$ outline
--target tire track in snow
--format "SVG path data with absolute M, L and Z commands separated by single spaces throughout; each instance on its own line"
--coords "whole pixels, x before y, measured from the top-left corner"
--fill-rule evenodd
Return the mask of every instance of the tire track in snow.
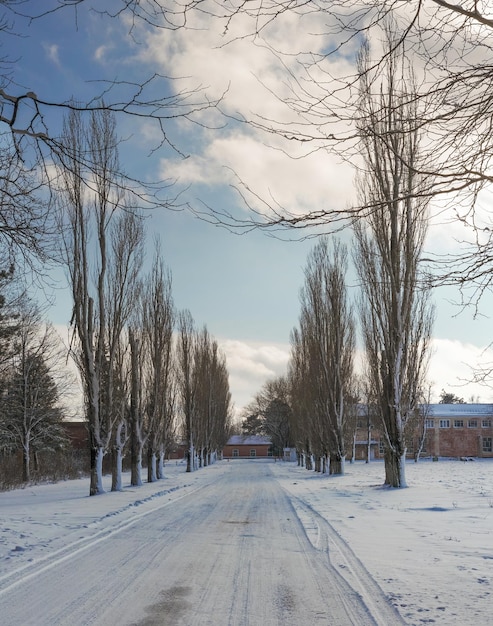
M 114 511 L 95 521 L 90 523 L 87 528 L 108 519 L 113 518 L 147 502 L 166 496 L 181 489 L 185 489 L 187 493 L 182 493 L 152 508 L 138 513 L 134 513 L 130 519 L 127 518 L 118 522 L 114 522 L 112 526 L 104 528 L 89 536 L 83 537 L 66 545 L 19 568 L 0 577 L 0 597 L 20 585 L 46 572 L 59 564 L 74 558 L 83 552 L 136 524 L 143 518 L 203 489 L 203 485 L 190 489 L 190 485 L 184 485 L 156 493 L 146 498 L 140 499 L 117 511 Z
M 304 501 L 285 490 L 310 542 L 315 549 L 326 553 L 329 560 L 341 577 L 360 595 L 376 623 L 382 626 L 395 626 L 404 625 L 405 622 L 374 579 L 350 547 L 327 520 L 308 504 Z

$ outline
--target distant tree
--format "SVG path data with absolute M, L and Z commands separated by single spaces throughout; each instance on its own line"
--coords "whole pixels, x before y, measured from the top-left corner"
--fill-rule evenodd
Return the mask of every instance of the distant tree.
M 296 349 L 304 352 L 304 357 L 294 356 L 295 360 L 306 368 L 305 372 L 297 372 L 302 378 L 301 394 L 306 392 L 309 400 L 307 411 L 311 418 L 308 426 L 312 433 L 311 445 L 317 450 L 316 462 L 323 461 L 323 472 L 328 458 L 330 466 L 329 471 L 333 474 L 344 474 L 349 420 L 351 416 L 351 403 L 353 379 L 353 363 L 355 344 L 355 322 L 348 296 L 345 276 L 347 272 L 347 248 L 336 239 L 330 247 L 328 239 L 323 237 L 309 255 L 305 272 L 305 283 L 300 296 L 301 304 L 299 340 L 292 345 L 292 354 Z
M 185 437 L 187 444 L 187 463 L 186 472 L 194 472 L 195 442 L 195 435 L 196 425 L 194 421 L 196 396 L 196 381 L 194 377 L 195 358 L 196 354 L 197 333 L 192 315 L 188 310 L 180 311 L 178 316 L 177 361 L 178 390 L 184 424 Z
M 229 435 L 231 416 L 231 396 L 229 388 L 229 378 L 225 356 L 219 348 L 217 341 L 210 334 L 205 326 L 197 337 L 193 374 L 196 392 L 194 407 L 195 443 L 199 464 L 201 466 L 210 464 L 217 457 L 217 451 L 223 447 Z
M 248 436 L 255 435 L 264 435 L 264 424 L 261 415 L 258 413 L 250 413 L 250 405 L 245 409 L 248 414 L 241 422 L 241 430 L 243 434 Z
M 145 440 L 144 425 L 143 390 L 143 354 L 141 332 L 131 324 L 128 329 L 128 338 L 130 353 L 129 418 L 130 456 L 130 463 L 131 469 L 130 484 L 133 486 L 142 486 L 142 459 Z
M 57 380 L 56 366 L 64 360 L 61 349 L 60 343 L 51 326 L 42 324 L 38 311 L 34 307 L 23 312 L 19 320 L 20 327 L 17 337 L 19 344 L 19 349 L 11 359 L 10 374 L 6 382 L 0 413 L 0 445 L 4 450 L 22 451 L 22 478 L 24 482 L 31 480 L 31 461 L 33 457 L 36 462 L 38 453 L 47 450 L 60 450 L 68 444 L 68 438 L 63 425 L 63 417 Z
M 312 409 L 314 401 L 314 390 L 309 377 L 309 353 L 306 336 L 302 333 L 300 329 L 294 328 L 291 333 L 291 353 L 288 368 L 288 381 L 290 389 L 291 405 L 292 409 L 290 429 L 292 438 L 297 450 L 298 464 L 308 470 L 312 470 L 312 461 L 313 443 L 315 436 L 315 427 Z
M 160 246 L 156 244 L 154 260 L 150 275 L 144 281 L 142 296 L 142 335 L 144 355 L 144 386 L 143 390 L 144 428 L 147 451 L 147 460 L 148 482 L 155 482 L 163 470 L 163 460 L 165 448 L 170 444 L 175 417 L 176 376 L 173 351 L 173 334 L 176 316 L 172 293 L 172 285 L 171 274 L 165 266 L 160 253 Z
M 464 399 L 454 394 L 455 393 L 448 392 L 442 389 L 440 395 L 439 404 L 462 404 L 466 403 Z
M 288 379 L 284 376 L 279 376 L 266 382 L 245 409 L 247 416 L 242 423 L 242 429 L 245 434 L 266 436 L 270 438 L 277 453 L 281 453 L 284 448 L 292 445 L 291 434 L 291 418 L 290 391 Z
M 273 445 L 274 451 L 277 456 L 282 456 L 284 448 L 291 447 L 291 436 L 290 432 L 291 416 L 292 410 L 290 404 L 284 399 L 277 397 L 270 401 L 264 413 L 265 427 L 265 431 L 271 439 Z
M 430 413 L 430 408 L 431 386 L 430 386 L 420 395 L 422 396 L 420 406 L 416 409 L 415 414 L 411 419 L 407 431 L 406 436 L 413 442 L 414 454 L 414 459 L 416 463 L 418 462 L 425 446 L 427 432 L 426 421 Z

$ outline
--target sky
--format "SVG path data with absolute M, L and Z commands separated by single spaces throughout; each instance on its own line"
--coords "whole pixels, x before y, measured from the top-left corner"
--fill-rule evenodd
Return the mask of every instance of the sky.
M 84 622 L 76 616 L 92 614 L 95 624 L 109 605 L 107 620 L 123 623 L 145 623 L 141 618 L 162 590 L 177 586 L 180 563 L 155 576 L 156 535 L 175 544 L 158 555 L 171 562 L 176 542 L 187 538 L 170 520 L 177 514 L 189 524 L 199 523 L 204 532 L 227 534 L 229 541 L 203 541 L 199 559 L 215 559 L 210 575 L 225 582 L 221 587 L 225 603 L 237 592 L 234 566 L 244 556 L 243 572 L 249 572 L 248 550 L 237 549 L 266 537 L 261 506 L 247 519 L 213 488 L 250 494 L 245 503 L 255 504 L 254 481 L 241 482 L 241 477 L 255 465 L 261 477 L 280 484 L 291 508 L 289 516 L 280 518 L 284 531 L 271 538 L 274 545 L 289 531 L 295 531 L 305 548 L 285 550 L 270 563 L 275 572 L 281 559 L 297 559 L 304 550 L 305 558 L 314 559 L 323 550 L 323 555 L 371 609 L 376 623 L 387 626 L 397 622 L 382 618 L 385 605 L 375 600 L 383 593 L 408 626 L 429 623 L 441 626 L 472 624 L 480 626 L 491 624 L 493 501 L 493 459 L 465 462 L 443 459 L 407 463 L 408 489 L 383 488 L 384 461 L 347 463 L 345 476 L 320 475 L 293 464 L 268 461 L 223 461 L 188 475 L 181 464 L 166 466 L 166 479 L 129 488 L 129 475 L 125 475 L 124 490 L 88 498 L 88 481 L 83 479 L 27 487 L 0 493 L 0 598 L 4 618 L 11 624 L 49 624 L 28 609 L 39 606 L 42 616 L 53 613 L 50 623 L 65 623 L 69 613 L 72 625 Z M 273 597 L 265 598 L 254 584 L 242 584 L 241 592 L 250 591 L 248 608 L 240 617 L 259 615 L 258 598 L 270 606 Z M 202 621 L 212 615 L 219 625 L 217 606 L 208 612 L 214 593 L 208 585 L 200 586 Z M 60 602 L 60 572 L 69 578 L 70 594 Z M 116 584 L 105 563 L 122 562 Z M 212 494 L 218 499 L 215 507 L 206 506 L 201 499 Z M 309 585 L 305 585 L 302 605 L 310 607 Z M 186 546 L 178 544 L 180 558 L 188 562 Z M 220 510 L 222 517 L 218 525 L 209 511 Z M 94 603 L 94 594 L 103 591 L 106 601 Z M 152 540 L 152 555 L 146 554 L 148 538 Z M 70 585 L 72 573 L 76 572 L 77 584 Z M 17 600 L 29 593 L 30 603 Z M 110 476 L 105 478 L 105 488 L 110 489 Z M 155 582 L 143 582 L 147 573 Z M 225 530 L 223 521 L 229 521 L 231 528 Z M 292 566 L 283 571 L 296 572 Z M 70 610 L 65 607 L 72 598 Z
M 188 119 L 172 119 L 166 127 L 166 136 L 177 150 L 161 144 L 155 126 L 127 118 L 118 118 L 118 131 L 123 140 L 120 151 L 121 164 L 132 177 L 150 181 L 173 181 L 172 194 L 207 214 L 207 206 L 248 219 L 251 215 L 238 193 L 238 186 L 257 210 L 263 213 L 267 200 L 294 213 L 347 206 L 355 197 L 354 171 L 350 164 L 320 148 L 312 153 L 303 146 L 291 146 L 291 156 L 284 154 L 285 145 L 276 137 L 244 123 L 242 119 L 289 121 L 293 113 L 284 106 L 289 94 L 288 83 L 298 70 L 295 57 L 279 57 L 260 40 L 234 39 L 248 25 L 238 18 L 224 35 L 224 25 L 202 12 L 189 20 L 190 29 L 173 31 L 132 24 L 128 13 L 112 19 L 88 10 L 92 3 L 87 0 L 74 8 L 63 8 L 31 23 L 16 17 L 15 26 L 24 36 L 4 37 L 3 52 L 14 59 L 12 92 L 34 91 L 41 100 L 86 100 L 101 92 L 105 85 L 94 80 L 120 80 L 119 90 L 126 91 L 121 81 L 139 81 L 153 73 L 175 78 L 164 82 L 170 94 L 201 87 L 201 96 L 191 95 L 188 100 L 221 98 L 219 108 L 199 111 Z M 198 327 L 206 325 L 226 353 L 233 401 L 238 415 L 266 380 L 285 373 L 290 351 L 290 334 L 299 317 L 299 297 L 307 255 L 316 241 L 289 234 L 255 230 L 241 234 L 214 225 L 188 211 L 155 210 L 147 212 L 148 260 L 152 259 L 152 237 L 160 237 L 164 260 L 172 272 L 174 301 L 178 309 L 189 309 Z M 489 387 L 471 383 L 473 366 L 493 359 L 488 347 L 493 338 L 489 316 L 493 300 L 487 293 L 478 315 L 468 310 L 459 314 L 459 295 L 454 288 L 438 288 L 434 294 L 436 313 L 429 377 L 435 402 L 443 388 L 467 400 L 493 401 L 493 393 Z M 287 14 L 270 24 L 268 34 L 273 47 L 284 52 L 325 45 L 315 16 L 297 17 Z M 460 225 L 439 218 L 431 226 L 426 250 L 452 252 L 463 235 Z M 63 336 L 72 309 L 62 269 L 50 273 L 59 282 L 48 314 Z M 332 59 L 330 71 L 336 76 L 348 71 L 351 54 Z M 61 114 L 57 109 L 46 115 L 51 128 L 60 128 Z M 121 4 L 116 0 L 94 4 L 115 9 Z M 352 273 L 347 277 L 351 295 L 357 291 Z M 30 6 L 51 8 L 57 3 L 46 0 Z M 349 233 L 343 232 L 340 238 L 349 242 Z

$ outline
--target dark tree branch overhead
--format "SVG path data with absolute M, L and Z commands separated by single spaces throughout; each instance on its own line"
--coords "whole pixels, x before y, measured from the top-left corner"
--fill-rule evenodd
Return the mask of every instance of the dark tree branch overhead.
M 55 12 L 72 10 L 76 27 L 82 11 L 97 13 L 104 21 L 124 18 L 127 31 L 135 43 L 143 33 L 196 27 L 191 19 L 198 15 L 221 23 L 223 47 L 239 40 L 268 49 L 278 60 L 283 73 L 283 93 L 277 93 L 291 116 L 288 121 L 271 117 L 260 110 L 227 112 L 227 123 L 246 125 L 270 144 L 295 159 L 326 151 L 361 172 L 365 171 L 357 148 L 361 132 L 357 85 L 362 73 L 355 67 L 360 46 L 368 41 L 373 55 L 364 70 L 377 85 L 390 55 L 399 48 L 415 65 L 417 89 L 413 96 L 420 111 L 420 131 L 428 137 L 422 151 L 428 155 L 416 168 L 416 174 L 428 180 L 413 197 L 431 199 L 435 214 L 453 207 L 460 219 L 475 228 L 474 215 L 483 190 L 492 183 L 493 127 L 493 67 L 489 61 L 493 48 L 493 21 L 477 1 L 451 2 L 440 0 L 403 2 L 396 0 L 337 0 L 327 4 L 312 0 L 223 0 L 113 0 L 103 5 L 93 0 L 53 0 L 43 3 L 25 0 L 3 0 L 2 32 L 9 36 L 22 36 L 23 25 L 49 19 Z M 50 120 L 51 112 L 73 110 L 89 113 L 102 108 L 136 124 L 154 124 L 154 143 L 149 152 L 167 148 L 184 158 L 186 151 L 170 132 L 170 125 L 179 120 L 207 128 L 203 114 L 219 106 L 228 92 L 208 97 L 204 76 L 192 88 L 181 90 L 171 77 L 151 71 L 137 80 L 118 77 L 90 81 L 94 92 L 84 103 L 73 100 L 71 94 L 59 99 L 15 85 L 15 65 L 6 61 L 0 90 L 0 126 L 11 138 L 20 159 L 30 163 L 68 162 Z M 240 213 L 203 202 L 191 209 L 199 218 L 241 234 L 259 227 L 276 236 L 312 237 L 321 232 L 336 232 L 380 209 L 378 202 L 350 201 L 342 207 L 328 198 L 324 206 L 287 209 L 272 193 L 264 194 L 238 171 L 235 187 L 239 203 L 249 211 Z M 140 206 L 186 207 L 177 197 L 168 197 L 171 181 L 148 183 L 127 175 L 125 179 Z M 273 36 L 277 22 L 285 16 L 296 17 L 302 35 L 312 34 L 291 47 Z M 388 21 L 393 19 L 394 31 L 393 49 L 389 50 L 379 44 Z M 277 92 L 265 77 L 257 78 L 272 96 Z M 469 276 L 481 275 L 473 267 Z

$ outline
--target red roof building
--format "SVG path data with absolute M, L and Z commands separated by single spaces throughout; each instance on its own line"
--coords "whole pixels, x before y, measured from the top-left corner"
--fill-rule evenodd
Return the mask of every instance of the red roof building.
M 267 437 L 252 435 L 233 435 L 227 442 L 223 449 L 223 459 L 246 458 L 267 458 L 272 457 L 272 441 Z

